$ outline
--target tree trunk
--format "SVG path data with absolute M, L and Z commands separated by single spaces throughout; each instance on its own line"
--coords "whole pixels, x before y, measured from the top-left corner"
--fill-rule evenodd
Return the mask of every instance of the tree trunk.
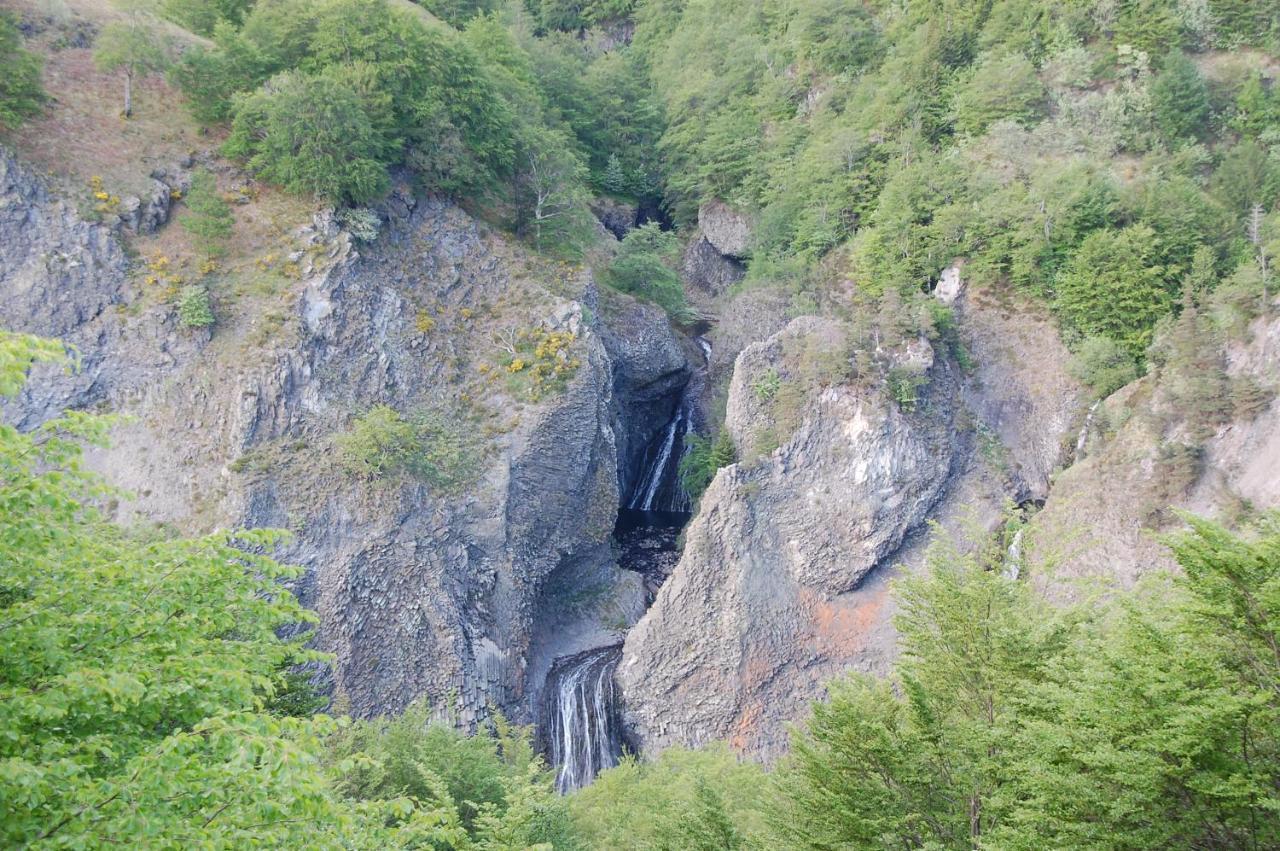
M 126 72 L 124 76 L 124 102 L 123 117 L 127 119 L 131 117 L 132 113 L 132 73 Z

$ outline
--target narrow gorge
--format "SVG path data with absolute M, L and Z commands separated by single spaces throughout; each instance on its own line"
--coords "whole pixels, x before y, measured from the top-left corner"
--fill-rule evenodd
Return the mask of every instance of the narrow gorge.
M 687 450 L 689 436 L 705 430 L 700 404 L 710 363 L 711 345 L 701 334 L 693 339 L 702 361 L 689 366 L 684 383 L 675 385 L 661 404 L 672 409 L 667 421 L 646 441 L 633 441 L 630 456 L 619 454 L 620 480 L 629 483 L 629 492 L 622 493 L 613 535 L 613 550 L 620 568 L 642 577 L 645 609 L 651 604 L 679 558 L 679 534 L 691 516 L 692 503 L 681 477 L 681 462 Z M 615 643 L 553 660 L 543 691 L 543 706 L 538 718 L 544 749 L 556 775 L 557 788 L 564 793 L 588 784 L 598 772 L 615 765 L 626 748 L 637 753 L 623 726 L 624 714 L 614 680 L 625 633 L 620 633 Z M 624 434 L 629 431 L 627 410 L 621 411 L 619 424 Z

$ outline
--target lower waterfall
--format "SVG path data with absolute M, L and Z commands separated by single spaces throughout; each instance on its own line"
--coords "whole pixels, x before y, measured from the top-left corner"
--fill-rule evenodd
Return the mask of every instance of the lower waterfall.
M 557 766 L 556 789 L 562 794 L 585 786 L 602 770 L 616 765 L 622 752 L 618 711 L 613 675 L 622 653 L 620 645 L 584 652 L 557 662 L 548 677 L 546 688 L 546 733 L 553 765 Z

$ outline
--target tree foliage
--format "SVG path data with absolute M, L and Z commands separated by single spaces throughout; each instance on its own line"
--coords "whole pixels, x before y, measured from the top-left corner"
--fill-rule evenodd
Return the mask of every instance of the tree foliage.
M 191 236 L 197 250 L 207 258 L 217 257 L 225 253 L 234 225 L 234 218 L 230 206 L 218 192 L 216 180 L 210 172 L 202 169 L 194 172 L 185 200 L 188 211 L 180 220 L 181 225 Z
M 0 12 L 0 129 L 13 129 L 19 126 L 28 118 L 37 115 L 46 100 L 41 81 L 42 64 L 39 57 L 23 48 L 21 35 L 13 18 L 8 12 Z
M 316 832 L 311 826 L 332 799 L 316 757 L 325 723 L 271 718 L 260 708 L 279 686 L 282 668 L 317 655 L 302 648 L 305 632 L 282 639 L 281 629 L 315 622 L 280 584 L 298 573 L 262 555 L 281 539 L 271 532 L 220 533 L 187 541 L 123 530 L 107 523 L 95 507 L 110 493 L 80 465 L 81 443 L 103 441 L 111 421 L 90 415 L 69 413 L 28 433 L 0 425 L 0 556 L 6 566 L 0 582 L 0 630 L 5 650 L 0 670 L 0 797 L 5 803 L 0 835 L 9 847 L 100 847 L 120 842 L 170 848 L 182 845 L 305 844 L 333 848 L 354 824 L 354 814 L 337 813 Z M 58 358 L 60 347 L 28 338 L 0 335 L 0 390 L 12 395 L 31 361 Z
M 1136 225 L 1119 232 L 1099 231 L 1086 238 L 1056 282 L 1056 307 L 1069 325 L 1084 335 L 1108 337 L 1124 347 L 1135 357 L 1141 357 L 1150 343 L 1155 322 L 1168 311 L 1173 301 L 1165 267 L 1156 262 L 1156 235 L 1148 226 Z
M 1035 848 L 1270 847 L 1279 839 L 1280 769 L 1280 662 L 1275 653 L 1280 596 L 1280 527 L 1266 520 L 1253 538 L 1240 538 L 1209 522 L 1188 518 L 1190 530 L 1169 541 L 1183 576 L 1159 576 L 1104 608 L 1052 615 L 1035 605 L 1025 582 L 1010 573 L 1002 547 L 980 558 L 933 547 L 927 574 L 900 585 L 904 654 L 892 683 L 857 676 L 838 682 L 795 741 L 793 761 L 783 768 L 772 827 L 790 848 Z
M 152 6 L 144 0 L 129 0 L 123 7 L 124 17 L 105 26 L 95 41 L 94 60 L 103 71 L 120 71 L 124 84 L 122 115 L 128 119 L 132 114 L 132 88 L 135 80 L 149 74 L 164 70 L 170 63 L 169 47 L 156 18 Z
M 650 222 L 627 233 L 605 274 L 605 281 L 614 288 L 656 303 L 677 320 L 684 321 L 691 318 L 691 309 L 687 303 L 681 278 L 674 268 L 680 246 L 673 234 L 661 230 L 657 223 Z

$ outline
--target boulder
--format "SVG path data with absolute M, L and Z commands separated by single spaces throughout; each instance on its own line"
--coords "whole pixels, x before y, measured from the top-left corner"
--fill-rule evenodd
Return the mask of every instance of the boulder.
M 698 221 L 699 227 L 709 243 L 722 255 L 739 260 L 745 259 L 750 253 L 752 233 L 752 222 L 746 214 L 719 200 L 710 200 L 699 207 Z

